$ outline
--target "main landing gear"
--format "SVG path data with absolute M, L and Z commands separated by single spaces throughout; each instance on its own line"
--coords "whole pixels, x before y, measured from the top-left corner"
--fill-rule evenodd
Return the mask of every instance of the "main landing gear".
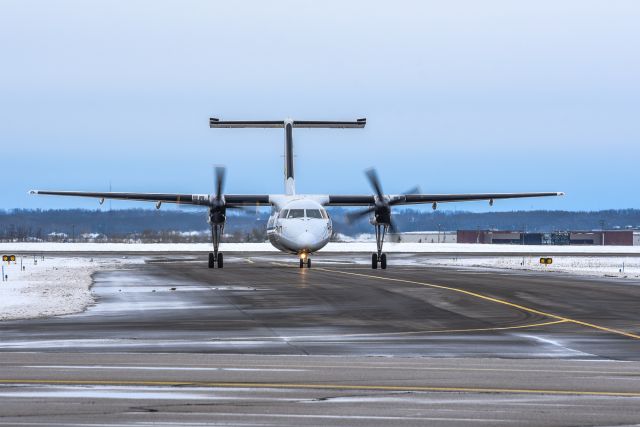
M 304 254 L 300 257 L 299 264 L 299 268 L 304 268 L 305 264 L 307 268 L 311 268 L 311 259 L 308 254 Z
M 219 246 L 224 227 L 224 223 L 220 224 L 212 224 L 212 238 L 213 242 L 214 252 L 209 253 L 208 266 L 210 268 L 215 268 L 216 264 L 218 268 L 223 268 L 224 258 L 222 253 L 218 251 Z
M 372 269 L 377 269 L 379 263 L 381 269 L 387 269 L 387 259 L 386 254 L 382 252 L 383 245 L 385 236 L 389 228 L 389 224 L 375 224 L 375 225 L 377 252 L 372 254 L 372 261 L 371 263 Z
M 215 268 L 216 263 L 218 267 L 219 268 L 223 268 L 223 253 L 219 252 L 218 254 L 217 252 L 217 256 L 213 253 L 209 253 L 209 258 L 208 267 L 211 268 Z

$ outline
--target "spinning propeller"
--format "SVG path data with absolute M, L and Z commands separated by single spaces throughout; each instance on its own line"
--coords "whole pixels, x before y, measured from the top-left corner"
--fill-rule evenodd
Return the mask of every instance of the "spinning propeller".
M 415 187 L 399 196 L 391 198 L 383 193 L 381 184 L 375 169 L 371 168 L 365 172 L 367 178 L 375 193 L 375 204 L 367 209 L 347 214 L 347 221 L 352 222 L 373 212 L 374 214 L 374 224 L 387 225 L 391 232 L 395 233 L 397 229 L 391 218 L 391 207 L 406 200 L 405 196 L 409 194 L 415 194 L 420 192 L 419 187 Z
M 229 205 L 224 200 L 223 194 L 226 172 L 226 168 L 222 166 L 216 166 L 214 171 L 215 173 L 215 192 L 212 198 L 210 198 L 209 218 L 209 222 L 213 224 L 223 224 L 226 219 L 226 209 L 243 209 L 245 207 Z

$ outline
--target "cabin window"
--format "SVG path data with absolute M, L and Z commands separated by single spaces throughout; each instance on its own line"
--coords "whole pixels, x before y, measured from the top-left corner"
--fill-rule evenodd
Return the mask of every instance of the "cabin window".
M 288 214 L 287 217 L 288 218 L 304 218 L 304 209 L 290 209 Z
M 320 219 L 322 218 L 321 211 L 318 209 L 306 209 L 306 216 L 309 218 L 316 218 Z

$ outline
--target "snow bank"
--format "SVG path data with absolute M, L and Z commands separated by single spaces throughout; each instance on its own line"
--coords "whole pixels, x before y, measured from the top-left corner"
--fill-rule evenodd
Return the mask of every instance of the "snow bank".
M 513 254 L 572 254 L 576 253 L 585 254 L 619 254 L 640 255 L 640 246 L 578 246 L 522 245 L 476 244 L 442 243 L 397 243 L 385 242 L 384 252 L 395 253 L 421 253 L 444 254 L 488 254 L 498 253 Z M 352 243 L 330 243 L 321 251 L 330 252 L 370 252 L 375 251 L 375 242 L 370 243 L 364 242 Z
M 39 243 L 21 242 L 19 243 L 0 243 L 0 252 L 9 254 L 14 252 L 36 254 L 51 252 L 66 253 L 72 252 L 77 253 L 133 253 L 137 252 L 142 253 L 160 253 L 173 252 L 180 253 L 199 252 L 203 253 L 212 251 L 212 243 Z M 270 243 L 221 243 L 221 250 L 235 252 L 278 252 Z
M 420 265 L 445 266 L 463 268 L 501 269 L 549 272 L 605 277 L 640 278 L 640 258 L 636 257 L 599 256 L 561 256 L 553 257 L 553 263 L 549 265 L 540 264 L 539 257 L 524 256 L 492 257 L 486 256 L 484 257 L 452 257 L 426 258 L 415 260 L 414 263 Z M 397 261 L 402 264 L 402 259 Z
M 640 246 L 539 246 L 483 244 L 431 243 L 394 243 L 386 242 L 384 252 L 397 253 L 467 254 L 497 254 L 501 253 L 510 254 L 539 254 L 543 255 L 564 254 L 610 254 L 640 256 Z M 147 244 L 141 243 L 0 243 L 0 253 L 38 253 L 55 252 L 104 253 L 164 253 L 168 252 L 185 253 L 204 253 L 212 251 L 212 245 L 208 243 Z M 371 252 L 375 250 L 375 242 L 331 242 L 321 251 L 326 252 Z M 231 252 L 278 252 L 270 243 L 221 243 L 221 250 Z
M 7 281 L 0 282 L 0 320 L 33 318 L 75 313 L 83 311 L 86 307 L 94 302 L 90 289 L 92 273 L 102 269 L 121 268 L 123 265 L 142 261 L 108 258 L 99 259 L 83 258 L 48 258 L 36 257 L 37 265 L 34 261 L 34 257 L 23 257 L 22 264 L 25 269 L 21 271 L 21 258 L 19 255 L 15 264 L 2 263 L 4 268 L 4 272 L 8 277 Z

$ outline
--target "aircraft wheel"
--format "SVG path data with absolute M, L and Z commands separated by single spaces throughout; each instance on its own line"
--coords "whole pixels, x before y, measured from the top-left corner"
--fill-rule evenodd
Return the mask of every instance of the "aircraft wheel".
M 373 253 L 372 256 L 372 265 L 371 263 L 372 269 L 377 269 L 378 262 L 378 258 L 376 253 Z
M 385 253 L 382 253 L 380 257 L 380 261 L 381 269 L 386 269 L 387 267 L 387 258 Z
M 304 268 L 304 261 L 305 260 L 301 259 L 299 261 L 299 266 L 300 268 Z
M 218 253 L 217 260 L 218 268 L 223 268 L 223 253 Z
M 208 263 L 208 267 L 210 268 L 214 268 L 215 262 L 214 255 L 213 253 L 209 253 Z
M 307 260 L 307 268 L 311 268 L 311 260 L 309 257 Z

